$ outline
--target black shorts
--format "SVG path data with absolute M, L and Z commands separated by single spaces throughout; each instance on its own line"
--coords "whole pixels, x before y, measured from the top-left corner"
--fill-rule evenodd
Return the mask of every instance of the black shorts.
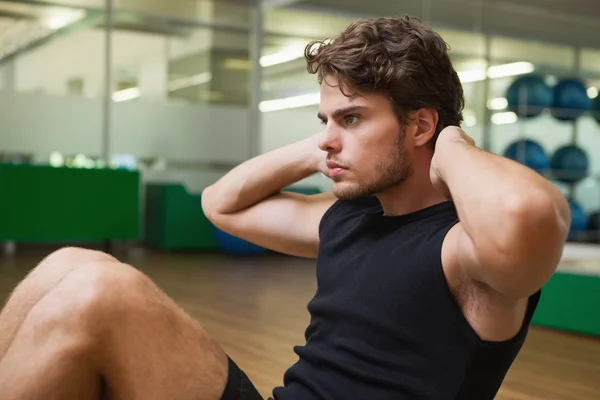
M 226 386 L 223 394 L 220 400 L 264 400 L 248 377 L 237 365 L 231 358 L 228 358 L 228 377 Z

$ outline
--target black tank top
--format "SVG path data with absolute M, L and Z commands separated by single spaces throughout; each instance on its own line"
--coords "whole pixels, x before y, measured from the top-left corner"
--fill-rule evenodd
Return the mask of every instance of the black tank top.
M 284 374 L 284 386 L 273 390 L 276 400 L 425 400 L 489 400 L 494 398 L 508 370 L 522 346 L 534 311 L 539 300 L 540 291 L 531 297 L 523 326 L 519 333 L 509 341 L 489 342 L 481 340 L 466 320 L 451 295 L 442 269 L 441 248 L 445 235 L 459 221 L 453 203 L 445 202 L 402 216 L 384 216 L 379 202 L 375 196 L 356 200 L 338 201 L 325 213 L 320 226 L 320 246 L 317 262 L 317 292 L 307 307 L 312 318 L 306 332 L 306 345 L 293 348 L 300 359 Z

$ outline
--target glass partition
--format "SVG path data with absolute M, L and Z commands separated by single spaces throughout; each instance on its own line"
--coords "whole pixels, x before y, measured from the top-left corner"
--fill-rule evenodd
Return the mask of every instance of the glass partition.
M 170 15 L 160 10 L 167 5 L 147 4 L 136 2 L 120 2 L 115 17 L 115 25 L 112 35 L 111 70 L 113 82 L 110 141 L 112 154 L 134 158 L 146 181 L 174 181 L 183 183 L 190 191 L 197 192 L 214 181 L 229 169 L 249 156 L 251 147 L 250 114 L 251 63 L 250 58 L 250 27 L 252 8 L 227 2 L 182 1 L 169 8 Z M 140 17 L 135 26 L 131 26 L 125 11 L 139 13 Z
M 0 97 L 3 120 L 2 160 L 10 162 L 26 162 L 45 163 L 90 165 L 83 161 L 82 155 L 100 157 L 102 150 L 103 83 L 105 78 L 105 41 L 103 28 L 104 16 L 103 10 L 55 5 L 44 5 L 1 1 L 0 6 L 1 17 L 0 52 Z

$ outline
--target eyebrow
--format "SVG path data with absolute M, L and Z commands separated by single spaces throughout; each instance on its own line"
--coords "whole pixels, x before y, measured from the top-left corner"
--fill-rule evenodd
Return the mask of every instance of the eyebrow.
M 345 108 L 337 109 L 332 113 L 332 118 L 336 119 L 342 116 L 351 112 L 356 111 L 363 109 L 367 108 L 366 107 L 358 105 L 354 105 L 356 106 L 350 106 Z M 325 115 L 320 112 L 317 115 L 318 118 L 323 121 L 327 119 Z

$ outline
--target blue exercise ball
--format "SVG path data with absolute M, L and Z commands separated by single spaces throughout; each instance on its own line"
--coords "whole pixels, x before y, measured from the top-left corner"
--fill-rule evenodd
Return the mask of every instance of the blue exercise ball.
M 524 140 L 519 140 L 512 143 L 504 150 L 504 157 L 505 157 L 523 164 L 539 173 L 543 173 L 550 169 L 550 159 L 543 147 L 538 143 L 530 139 L 522 139 Z
M 573 145 L 565 145 L 556 150 L 551 159 L 551 167 L 553 176 L 560 181 L 568 183 L 575 183 L 584 178 L 588 175 L 589 165 L 589 158 L 584 150 L 577 146 Z
M 265 253 L 266 249 L 249 242 L 223 231 L 213 225 L 213 233 L 219 247 L 222 251 L 229 255 L 241 257 L 248 256 L 257 256 Z
M 576 237 L 587 231 L 589 223 L 587 214 L 583 208 L 579 203 L 574 200 L 569 200 L 568 203 L 570 208 L 571 216 L 571 225 L 569 233 L 569 237 L 572 238 Z
M 551 114 L 557 119 L 563 121 L 574 121 L 591 108 L 592 102 L 587 93 L 587 88 L 585 84 L 582 80 L 575 78 L 561 79 L 553 88 L 553 102 L 551 110 Z
M 528 118 L 540 115 L 543 110 L 552 106 L 553 102 L 553 91 L 551 87 L 547 85 L 543 77 L 538 75 L 528 74 L 516 78 L 509 86 L 506 93 L 506 97 L 508 104 L 508 109 L 516 114 L 520 117 Z
M 591 107 L 591 113 L 593 118 L 599 123 L 600 123 L 600 95 L 599 95 L 592 100 Z

